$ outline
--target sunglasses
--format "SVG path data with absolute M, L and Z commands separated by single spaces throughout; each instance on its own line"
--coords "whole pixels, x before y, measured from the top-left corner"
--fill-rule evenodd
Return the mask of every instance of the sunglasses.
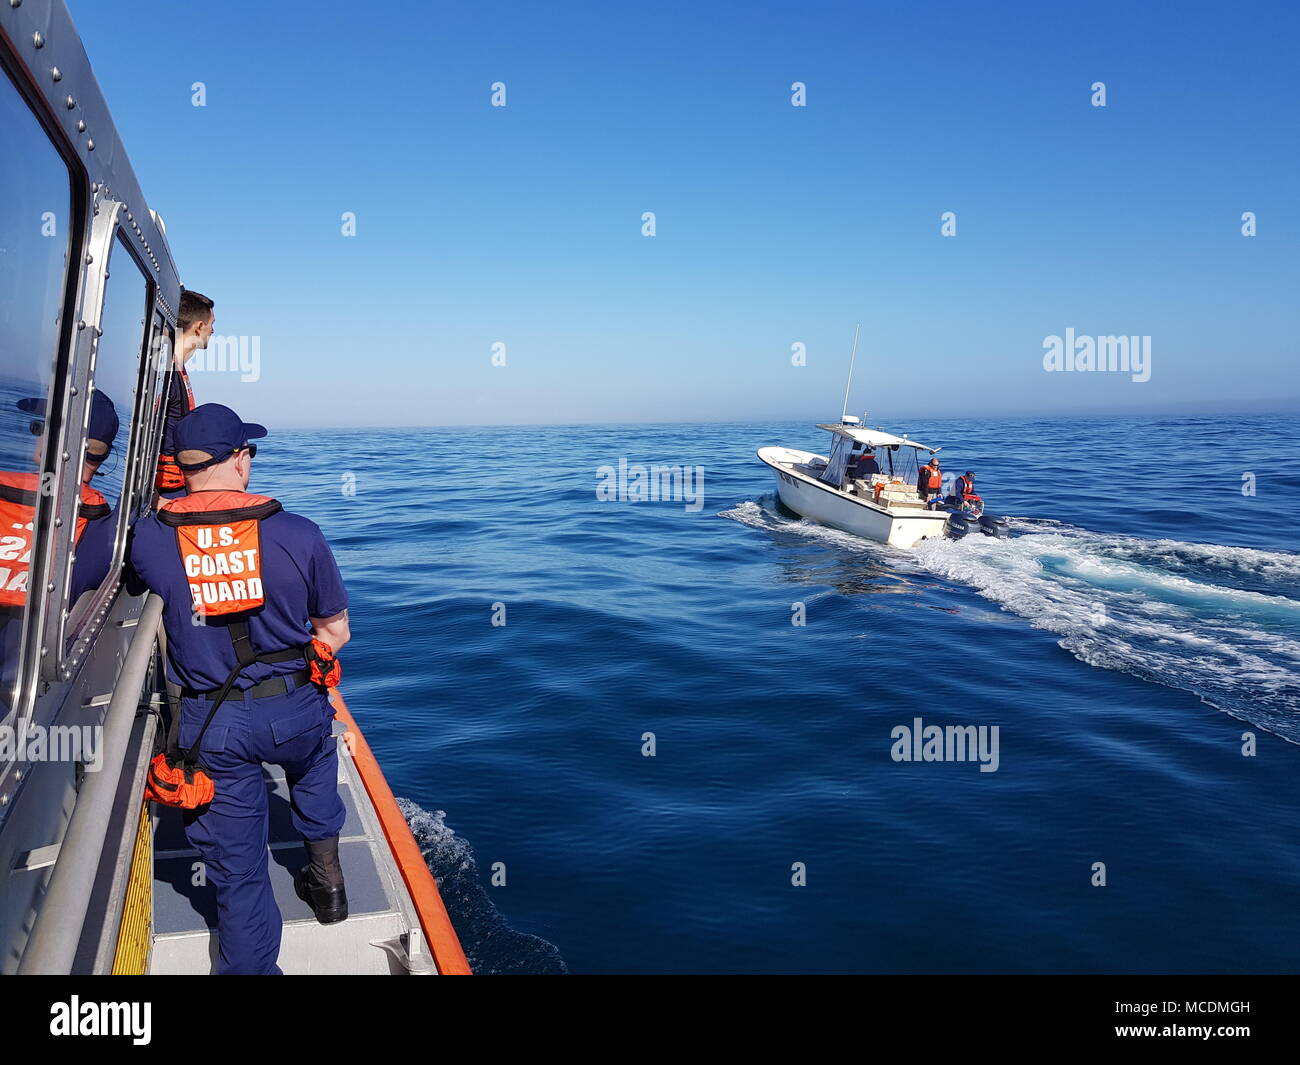
M 245 450 L 248 452 L 250 459 L 255 458 L 257 453 L 257 445 L 251 443 L 238 450 Z

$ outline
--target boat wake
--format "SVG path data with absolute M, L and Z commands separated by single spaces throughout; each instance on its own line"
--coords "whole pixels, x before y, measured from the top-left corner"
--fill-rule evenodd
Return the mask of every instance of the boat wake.
M 1059 635 L 1059 645 L 1087 663 L 1195 694 L 1214 708 L 1300 744 L 1300 554 L 1096 533 L 1051 521 L 1010 518 L 1011 536 L 1003 540 L 977 535 L 958 541 L 929 539 L 907 553 L 780 514 L 772 501 L 742 503 L 721 515 L 757 527 L 812 537 L 871 555 L 902 573 L 930 574 L 962 583 L 1034 626 Z
M 469 844 L 446 825 L 444 811 L 427 811 L 412 801 L 398 797 L 397 802 L 438 885 L 439 891 L 473 972 L 477 975 L 515 974 L 566 974 L 568 970 L 558 949 L 546 940 L 511 929 L 481 884 L 476 860 Z

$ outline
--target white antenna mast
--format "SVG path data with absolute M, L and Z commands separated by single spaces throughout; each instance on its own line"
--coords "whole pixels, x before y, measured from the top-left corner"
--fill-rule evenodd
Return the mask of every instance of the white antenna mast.
M 855 327 L 855 332 L 849 370 L 841 419 L 842 424 L 844 419 L 847 414 L 847 409 L 853 373 L 854 364 L 858 343 L 860 327 L 860 322 Z

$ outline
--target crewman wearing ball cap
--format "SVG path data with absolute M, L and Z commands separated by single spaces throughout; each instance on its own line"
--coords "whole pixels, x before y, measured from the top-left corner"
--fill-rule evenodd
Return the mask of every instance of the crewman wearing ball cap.
M 75 557 L 68 603 L 72 606 L 83 593 L 99 587 L 111 566 L 117 523 L 110 504 L 90 483 L 112 450 L 120 423 L 111 399 L 99 390 L 92 394 L 88 438 L 83 463 L 76 520 L 73 529 L 73 550 Z M 0 471 L 0 528 L 5 534 L 0 545 L 0 690 L 8 691 L 14 679 L 22 626 L 11 623 L 22 616 L 27 601 L 33 528 L 41 476 L 34 470 L 20 472 Z M 31 397 L 16 401 L 17 410 L 32 416 L 30 432 L 39 439 L 35 447 L 34 466 L 39 466 L 44 443 L 46 399 Z
M 163 598 L 170 676 L 183 690 L 178 726 L 151 766 L 146 797 L 183 808 L 187 839 L 200 853 L 217 899 L 218 974 L 277 974 L 282 921 L 268 874 L 268 793 L 262 762 L 284 767 L 295 827 L 305 842 L 309 861 L 295 877 L 295 888 L 323 924 L 346 919 L 347 902 L 337 844 L 346 812 L 337 790 L 337 751 L 326 689 L 339 679 L 334 655 L 349 639 L 346 592 L 330 548 L 315 523 L 283 510 L 277 500 L 247 492 L 256 445 L 267 429 L 244 421 L 230 408 L 209 402 L 188 413 L 175 427 L 176 459 L 189 492 L 136 523 L 130 554 L 135 580 Z
M 112 452 L 119 428 L 119 419 L 111 398 L 97 389 L 92 395 L 88 434 L 84 457 L 80 512 L 88 518 L 85 527 L 77 539 L 69 600 L 69 605 L 75 605 L 81 595 L 99 587 L 110 569 L 116 538 L 117 522 L 110 505 L 101 492 L 91 486 L 92 478 L 101 474 L 101 468 Z

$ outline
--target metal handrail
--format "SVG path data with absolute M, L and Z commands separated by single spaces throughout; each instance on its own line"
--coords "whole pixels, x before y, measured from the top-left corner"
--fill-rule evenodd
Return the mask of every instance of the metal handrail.
M 52 873 L 47 892 L 17 971 L 21 974 L 69 975 L 81 938 L 112 814 L 114 803 L 144 681 L 154 653 L 156 635 L 163 610 L 163 600 L 151 592 L 144 605 L 104 719 L 102 746 L 104 756 L 102 769 L 85 776 Z

